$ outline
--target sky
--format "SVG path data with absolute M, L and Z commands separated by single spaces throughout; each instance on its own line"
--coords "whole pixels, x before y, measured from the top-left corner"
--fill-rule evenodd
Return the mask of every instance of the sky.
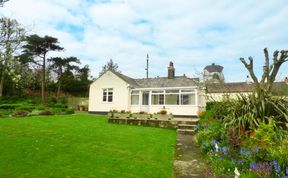
M 146 57 L 149 53 L 149 77 L 167 76 L 167 68 L 170 61 L 174 62 L 176 75 L 185 75 L 191 77 L 199 77 L 203 72 L 203 68 L 211 63 L 215 63 L 224 67 L 223 71 L 227 82 L 245 81 L 248 72 L 238 58 L 242 57 L 247 58 L 252 55 L 255 64 L 256 74 L 261 76 L 264 57 L 263 49 L 267 47 L 271 57 L 274 50 L 288 50 L 288 5 L 287 0 L 243 0 L 239 1 L 231 0 L 138 0 L 24 0 L 9 0 L 0 10 L 0 15 L 15 19 L 25 27 L 29 34 L 48 35 L 58 38 L 60 45 L 66 49 L 62 52 L 50 52 L 48 57 L 59 56 L 64 57 L 75 56 L 81 59 L 82 63 L 90 66 L 92 76 L 97 77 L 103 66 L 111 59 L 118 64 L 120 72 L 134 78 L 145 78 Z M 277 80 L 283 80 L 288 74 L 288 62 L 282 66 L 278 74 Z

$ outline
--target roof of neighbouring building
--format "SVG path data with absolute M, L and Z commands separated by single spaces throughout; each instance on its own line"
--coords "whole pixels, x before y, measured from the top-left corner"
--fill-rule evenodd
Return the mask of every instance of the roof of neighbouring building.
M 235 83 L 216 83 L 210 84 L 206 87 L 207 91 L 207 93 L 223 93 L 240 92 L 252 92 L 254 88 L 254 85 L 252 84 L 248 84 L 245 82 L 239 82 Z
M 212 83 L 214 84 L 210 84 L 205 88 L 207 89 L 207 93 L 234 93 L 249 92 L 253 92 L 254 88 L 254 84 L 252 83 L 249 84 L 245 82 L 236 82 L 234 83 L 226 83 L 218 84 Z M 275 82 L 272 89 L 272 92 L 278 94 L 284 94 L 288 95 L 288 85 L 283 82 Z
M 131 87 L 136 88 L 153 88 L 172 87 L 179 87 L 196 86 L 199 81 L 199 78 L 191 78 L 184 76 L 176 76 L 172 79 L 168 79 L 167 77 L 158 77 L 152 78 L 134 79 L 129 77 L 118 72 L 112 71 L 110 72 L 112 72 L 120 78 L 129 84 Z
M 217 65 L 214 63 L 210 64 L 212 65 L 207 65 L 204 69 L 208 71 L 209 72 L 222 72 L 222 71 L 224 67 L 220 66 L 221 65 Z

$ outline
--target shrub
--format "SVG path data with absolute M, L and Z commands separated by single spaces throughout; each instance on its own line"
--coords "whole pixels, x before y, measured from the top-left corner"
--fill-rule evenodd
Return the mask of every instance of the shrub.
M 224 117 L 230 113 L 229 107 L 230 107 L 233 100 L 222 100 L 224 101 L 219 101 L 207 102 L 206 105 L 206 111 L 211 111 L 209 112 L 213 113 L 213 117 L 216 119 L 220 119 L 220 120 L 224 119 Z
M 6 117 L 13 114 L 14 110 L 8 109 L 0 109 L 0 117 Z
M 35 109 L 35 107 L 26 105 L 22 105 L 18 107 L 17 106 L 16 110 L 23 110 L 27 111 L 32 112 L 33 109 Z
M 64 104 L 65 106 L 68 102 L 68 98 L 66 97 L 60 97 L 58 100 L 58 102 Z
M 167 113 L 168 112 L 164 109 L 163 109 L 158 112 L 158 113 L 162 115 L 166 115 Z
M 139 114 L 146 114 L 146 112 L 144 111 L 140 111 Z
M 249 128 L 253 129 L 258 127 L 261 122 L 269 123 L 272 116 L 273 120 L 277 121 L 276 124 L 277 127 L 286 127 L 285 123 L 288 122 L 288 101 L 282 98 L 266 97 L 265 101 L 261 101 L 256 98 L 254 94 L 246 96 L 244 95 L 240 95 L 237 100 L 235 100 L 226 107 L 225 108 L 229 111 L 224 120 L 227 126 L 241 126 L 247 129 Z
M 42 111 L 38 114 L 41 115 L 53 115 L 53 112 L 51 110 L 47 109 L 46 109 Z
M 13 115 L 16 116 L 20 117 L 18 116 L 23 117 L 30 115 L 29 114 L 29 112 L 25 110 L 16 110 Z
M 38 110 L 42 111 L 46 109 L 46 106 L 42 105 L 39 105 L 35 108 Z
M 21 104 L 1 104 L 0 107 L 0 109 L 14 109 L 21 106 Z
M 52 110 L 54 114 L 59 115 L 64 113 L 62 108 L 53 108 Z M 65 110 L 64 109 L 64 111 L 65 111 Z
M 75 112 L 73 108 L 68 108 L 65 110 L 65 114 L 74 114 Z
M 61 103 L 56 103 L 55 105 L 54 103 L 54 108 L 67 108 L 68 106 Z

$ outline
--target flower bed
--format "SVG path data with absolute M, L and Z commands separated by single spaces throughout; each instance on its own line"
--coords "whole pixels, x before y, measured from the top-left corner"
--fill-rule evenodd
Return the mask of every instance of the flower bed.
M 219 112 L 215 118 L 214 108 L 201 115 L 196 130 L 196 134 L 195 138 L 203 153 L 205 155 L 213 170 L 215 177 L 233 177 L 237 175 L 241 177 L 284 177 L 288 178 L 288 141 L 287 130 L 283 130 L 278 124 L 273 117 L 267 119 L 268 121 L 264 122 L 260 122 L 257 126 L 253 128 L 248 125 L 243 126 L 240 124 L 228 125 L 227 123 L 231 122 L 224 119 L 219 119 Z

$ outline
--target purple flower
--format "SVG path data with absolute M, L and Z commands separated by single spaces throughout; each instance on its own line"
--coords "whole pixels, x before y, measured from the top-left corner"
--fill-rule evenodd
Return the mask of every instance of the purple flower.
M 286 167 L 286 173 L 288 176 L 288 167 Z
M 248 150 L 246 150 L 241 148 L 240 150 L 240 154 L 245 156 L 247 157 L 252 153 Z
M 228 151 L 228 148 L 224 146 L 222 149 L 222 151 L 225 155 Z
M 259 164 L 258 164 L 254 162 L 255 163 L 250 163 L 250 169 L 252 169 L 254 171 L 258 171 L 259 167 Z
M 281 169 L 280 165 L 278 165 L 278 163 L 275 159 L 272 163 L 273 167 L 274 165 L 275 171 L 277 174 L 278 175 L 280 173 Z
M 238 159 L 238 165 L 240 165 L 244 163 L 244 160 L 240 159 L 239 161 Z

